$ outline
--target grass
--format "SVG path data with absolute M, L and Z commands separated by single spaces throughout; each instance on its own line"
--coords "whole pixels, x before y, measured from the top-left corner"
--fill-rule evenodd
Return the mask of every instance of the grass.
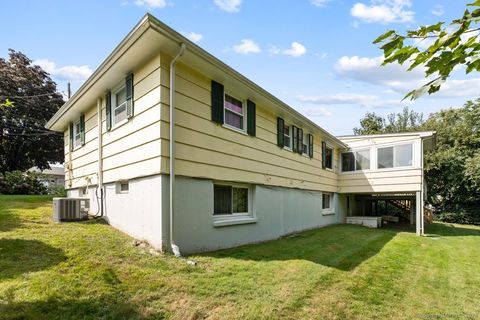
M 373 230 L 351 225 L 339 225 L 306 232 L 275 241 L 189 257 L 199 262 L 197 266 L 191 266 L 169 255 L 154 256 L 147 249 L 133 246 L 131 238 L 99 221 L 56 224 L 51 221 L 51 198 L 38 196 L 0 196 L 0 319 L 364 319 L 480 319 L 480 228 L 447 224 L 427 225 L 428 237 L 416 237 L 412 230 L 388 229 Z

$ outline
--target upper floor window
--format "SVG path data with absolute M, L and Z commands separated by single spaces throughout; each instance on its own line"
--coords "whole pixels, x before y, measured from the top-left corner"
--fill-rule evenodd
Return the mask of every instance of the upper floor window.
M 289 148 L 291 148 L 291 128 L 290 126 L 285 124 L 284 127 L 284 147 Z
M 127 100 L 126 87 L 127 86 L 123 85 L 122 86 L 115 91 L 114 91 L 112 99 L 113 111 L 113 124 L 117 124 L 126 119 L 127 117 Z
M 350 152 L 342 153 L 342 172 L 356 171 L 361 170 L 366 170 L 370 169 L 370 150 L 361 150 L 363 151 Z
M 225 93 L 224 105 L 224 109 L 225 113 L 224 112 L 225 119 L 224 117 L 225 124 L 231 126 L 240 130 L 244 131 L 245 114 L 245 110 L 243 102 Z
M 333 148 L 329 147 L 330 146 L 325 145 L 324 149 L 325 153 L 324 158 L 324 167 L 329 169 L 333 169 Z
M 388 147 L 378 148 L 377 161 L 377 165 L 378 169 L 399 167 L 412 166 L 413 164 L 413 144 L 407 144 L 401 145 Z
M 80 118 L 79 120 L 75 122 L 73 127 L 74 147 L 75 148 L 81 145 L 82 143 L 81 134 L 82 128 Z

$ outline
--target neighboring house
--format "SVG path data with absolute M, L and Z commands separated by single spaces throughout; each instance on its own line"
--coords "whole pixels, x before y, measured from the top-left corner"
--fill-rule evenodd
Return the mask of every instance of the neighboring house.
M 37 167 L 33 167 L 27 171 L 32 172 L 41 173 L 40 181 L 47 187 L 56 186 L 65 186 L 65 169 L 63 164 L 57 163 L 50 163 L 50 169 L 41 170 Z
M 86 196 L 91 198 L 92 211 L 97 212 L 97 195 L 104 216 L 110 224 L 135 237 L 147 240 L 156 247 L 186 253 L 216 249 L 277 238 L 286 234 L 345 221 L 345 215 L 372 214 L 366 207 L 376 201 L 361 198 L 382 195 L 416 200 L 417 206 L 411 221 L 417 221 L 418 234 L 422 233 L 423 188 L 422 150 L 425 140 L 433 137 L 433 133 L 423 133 L 339 138 L 335 137 L 237 72 L 150 15 L 146 15 L 73 96 L 47 123 L 47 128 L 65 133 L 66 188 L 70 197 Z

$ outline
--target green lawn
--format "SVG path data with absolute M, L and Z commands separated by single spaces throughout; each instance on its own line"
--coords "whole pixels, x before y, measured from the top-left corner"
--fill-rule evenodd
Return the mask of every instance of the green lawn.
M 0 319 L 313 319 L 480 319 L 480 227 L 439 224 L 427 225 L 428 237 L 416 237 L 411 230 L 378 229 L 374 230 L 348 225 L 337 225 L 262 244 L 248 246 L 190 257 L 198 262 L 197 267 L 168 255 L 156 256 L 148 253 L 148 248 L 134 247 L 131 238 L 98 221 L 56 224 L 51 221 L 51 198 L 38 196 L 0 196 Z

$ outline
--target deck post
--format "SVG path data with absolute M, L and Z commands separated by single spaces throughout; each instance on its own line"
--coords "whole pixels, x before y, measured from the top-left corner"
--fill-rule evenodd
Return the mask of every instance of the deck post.
M 424 233 L 424 227 L 423 218 L 424 220 L 423 213 L 423 195 L 421 191 L 417 191 L 419 192 L 416 192 L 416 234 L 420 236 L 425 234 Z

